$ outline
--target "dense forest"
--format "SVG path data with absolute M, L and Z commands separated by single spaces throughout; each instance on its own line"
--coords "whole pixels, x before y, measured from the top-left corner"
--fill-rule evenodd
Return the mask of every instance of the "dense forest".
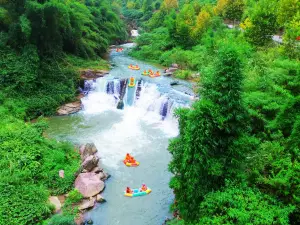
M 0 148 L 0 163 L 1 167 L 0 178 L 0 225 L 40 224 L 52 214 L 52 206 L 48 202 L 49 195 L 64 194 L 72 190 L 74 179 L 74 174 L 78 169 L 80 160 L 72 145 L 65 143 L 60 143 L 43 137 L 43 132 L 47 126 L 42 117 L 35 123 L 26 122 L 39 116 L 52 115 L 60 104 L 75 99 L 80 74 L 76 71 L 82 65 L 102 67 L 107 65 L 100 57 L 106 53 L 109 45 L 126 39 L 127 34 L 124 24 L 119 15 L 120 7 L 107 0 L 0 0 L 0 7 Z M 54 217 L 48 224 L 74 224 L 74 211 L 64 210 L 65 217 Z M 74 198 L 70 197 L 65 208 L 79 197 L 73 191 Z M 57 172 L 63 168 L 65 172 L 65 179 L 60 179 Z
M 169 150 L 173 157 L 168 169 L 174 174 L 169 186 L 175 191 L 175 201 L 171 208 L 177 217 L 171 224 L 299 224 L 300 168 L 299 160 L 300 154 L 300 42 L 300 1 L 294 0 L 194 0 L 180 1 L 174 0 L 152 1 L 127 1 L 125 15 L 136 23 L 142 34 L 136 41 L 138 45 L 130 55 L 168 66 L 172 63 L 177 63 L 181 69 L 174 75 L 180 79 L 198 79 L 200 100 L 194 103 L 190 109 L 179 109 L 176 114 L 179 120 L 180 136 L 170 141 Z M 271 38 L 276 34 L 284 36 L 282 43 L 275 42 Z
M 75 212 L 67 208 L 81 197 L 73 189 L 74 175 L 78 168 L 80 160 L 72 145 L 47 139 L 43 136 L 47 125 L 42 116 L 53 115 L 57 107 L 63 103 L 74 100 L 77 94 L 79 75 L 77 71 L 83 64 L 105 67 L 105 63 L 101 58 L 106 52 L 110 44 L 119 43 L 127 39 L 125 22 L 139 29 L 141 34 L 136 40 L 137 46 L 130 54 L 134 57 L 168 66 L 176 62 L 180 68 L 175 74 L 177 78 L 198 81 L 200 99 L 193 104 L 190 109 L 180 109 L 176 112 L 179 122 L 180 136 L 170 141 L 169 150 L 173 156 L 168 168 L 173 175 L 169 185 L 175 192 L 175 200 L 171 208 L 176 218 L 168 223 L 176 225 L 209 224 L 299 224 L 300 220 L 300 94 L 300 0 L 99 0 L 0 0 L 0 197 L 0 225 L 41 224 L 74 224 Z M 49 195 L 70 193 L 63 214 L 50 218 L 53 208 L 48 202 Z M 282 44 L 272 40 L 273 35 L 283 35 Z M 57 170 L 65 169 L 65 179 L 59 179 Z M 34 124 L 29 120 L 40 117 Z

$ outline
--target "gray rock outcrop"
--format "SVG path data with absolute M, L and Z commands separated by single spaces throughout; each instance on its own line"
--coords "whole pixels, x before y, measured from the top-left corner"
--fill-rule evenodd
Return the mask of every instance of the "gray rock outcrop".
M 86 198 L 94 196 L 104 190 L 105 186 L 104 182 L 103 181 L 99 179 L 98 175 L 95 173 L 80 173 L 76 179 L 75 182 L 75 188 L 78 189 L 81 194 Z

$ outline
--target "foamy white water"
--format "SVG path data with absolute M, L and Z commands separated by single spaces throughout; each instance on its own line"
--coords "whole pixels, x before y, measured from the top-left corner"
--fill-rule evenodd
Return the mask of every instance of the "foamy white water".
M 120 82 L 116 79 L 112 80 L 104 78 L 100 78 L 93 86 L 93 90 L 87 96 L 82 99 L 83 109 L 82 113 L 86 115 L 99 115 L 104 112 L 113 111 L 120 117 L 120 121 L 109 128 L 101 131 L 93 136 L 92 140 L 101 151 L 99 155 L 102 159 L 103 164 L 109 167 L 116 168 L 120 165 L 120 161 L 122 161 L 126 153 L 133 153 L 137 155 L 143 152 L 143 146 L 149 144 L 149 135 L 142 126 L 148 126 L 158 130 L 165 134 L 169 138 L 178 135 L 178 125 L 177 121 L 172 114 L 174 109 L 167 106 L 164 119 L 161 116 L 164 104 L 168 104 L 168 99 L 166 95 L 162 95 L 155 84 L 147 83 L 142 83 L 139 95 L 140 95 L 139 99 L 136 99 L 136 94 L 132 94 L 132 98 L 134 98 L 132 106 L 126 105 L 126 100 L 124 110 L 118 110 L 116 107 L 119 100 L 120 88 Z M 124 99 L 128 99 L 128 91 L 127 89 Z M 136 88 L 132 89 L 136 92 Z

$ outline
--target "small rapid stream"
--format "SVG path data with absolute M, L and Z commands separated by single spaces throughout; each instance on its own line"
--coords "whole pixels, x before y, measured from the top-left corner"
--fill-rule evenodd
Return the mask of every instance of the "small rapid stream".
M 191 84 L 181 81 L 179 86 L 175 89 L 170 84 L 172 78 L 164 77 L 152 78 L 140 75 L 144 69 L 160 70 L 154 66 L 131 58 L 127 55 L 127 51 L 134 45 L 127 44 L 122 46 L 124 50 L 121 54 L 112 49 L 110 60 L 115 66 L 106 77 L 87 82 L 88 93 L 82 100 L 83 110 L 71 116 L 53 117 L 49 120 L 48 136 L 58 139 L 80 144 L 81 143 L 94 142 L 97 147 L 102 167 L 111 174 L 111 178 L 106 181 L 106 188 L 101 195 L 108 201 L 97 206 L 86 215 L 91 218 L 95 225 L 159 225 L 163 223 L 166 217 L 170 216 L 169 207 L 173 199 L 172 191 L 168 185 L 171 175 L 168 171 L 168 166 L 171 156 L 167 150 L 169 139 L 178 135 L 178 123 L 173 114 L 175 107 L 188 107 L 192 99 Z M 133 198 L 124 197 L 123 192 L 127 186 L 138 189 L 143 182 L 152 189 L 152 193 L 146 196 Z M 130 153 L 140 162 L 140 166 L 136 168 L 127 168 L 122 162 L 126 153 Z M 134 88 L 124 88 L 123 80 L 133 75 L 138 81 Z M 119 111 L 116 107 L 122 92 L 124 95 L 124 109 Z M 128 69 L 128 64 L 139 65 L 142 70 L 136 71 Z

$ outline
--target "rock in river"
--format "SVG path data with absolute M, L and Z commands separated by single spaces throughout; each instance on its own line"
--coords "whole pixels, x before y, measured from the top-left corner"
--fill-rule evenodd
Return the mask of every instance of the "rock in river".
M 75 188 L 78 189 L 81 194 L 86 198 L 94 196 L 101 192 L 104 189 L 105 185 L 103 181 L 99 179 L 96 173 L 80 173 L 76 179 L 75 182 Z
M 69 103 L 68 103 L 62 106 L 57 110 L 57 114 L 60 115 L 66 115 L 70 114 L 75 113 L 81 110 L 81 102 L 79 101 L 75 101 L 77 102 Z
M 96 197 L 96 201 L 99 202 L 106 202 L 106 201 L 99 193 Z
M 92 155 L 94 155 L 97 151 L 97 150 L 96 146 L 92 143 L 87 143 L 89 144 L 83 145 L 80 147 L 80 154 L 82 159 L 84 159 L 89 156 Z
M 99 158 L 98 157 L 94 155 L 91 155 L 87 157 L 84 161 L 81 166 L 83 166 L 81 167 L 89 172 L 95 168 L 96 167 L 97 167 L 99 160 Z
M 109 72 L 105 70 L 97 70 L 85 69 L 87 70 L 82 70 L 81 73 L 81 78 L 86 80 L 90 80 L 105 76 L 105 74 L 106 76 Z
M 83 200 L 83 201 L 79 206 L 79 210 L 83 210 L 88 209 L 94 207 L 96 199 L 95 197 L 91 197 L 90 199 Z

